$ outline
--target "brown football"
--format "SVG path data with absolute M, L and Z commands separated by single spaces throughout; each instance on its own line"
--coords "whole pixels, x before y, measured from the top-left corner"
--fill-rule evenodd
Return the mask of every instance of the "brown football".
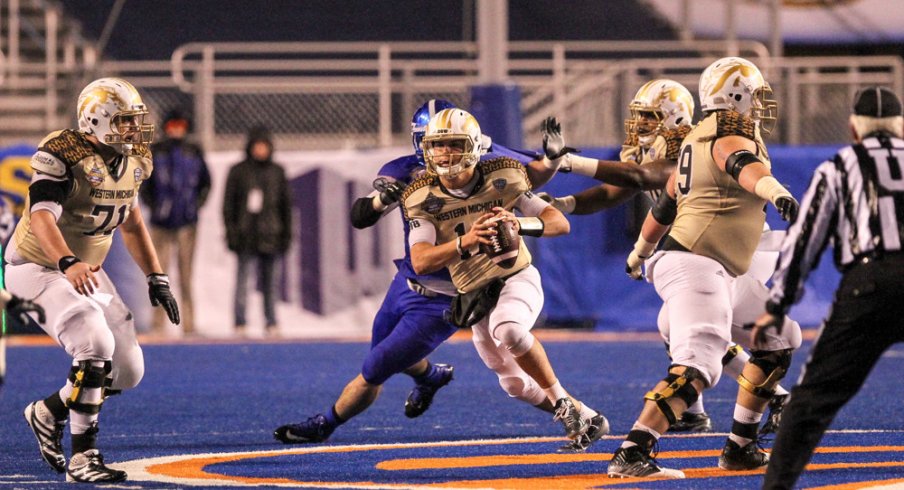
M 520 237 L 515 230 L 514 223 L 508 221 L 504 221 L 499 218 L 492 218 L 493 224 L 496 228 L 497 234 L 491 237 L 492 245 L 488 245 L 481 243 L 480 250 L 488 256 L 494 264 L 500 267 L 508 269 L 514 266 L 517 261 L 520 249 Z

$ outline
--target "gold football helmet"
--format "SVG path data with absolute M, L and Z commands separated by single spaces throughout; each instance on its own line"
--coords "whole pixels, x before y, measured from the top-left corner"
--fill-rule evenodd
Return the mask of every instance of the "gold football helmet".
M 77 102 L 77 114 L 80 130 L 85 133 L 94 135 L 101 143 L 108 145 L 125 155 L 131 153 L 134 145 L 148 145 L 153 141 L 154 125 L 144 123 L 148 111 L 135 87 L 125 80 L 117 78 L 101 78 L 90 83 L 82 91 Z
M 657 79 L 648 82 L 639 89 L 630 103 L 629 108 L 631 117 L 625 121 L 625 130 L 629 137 L 636 136 L 641 147 L 646 148 L 652 145 L 657 135 L 664 129 L 674 129 L 680 126 L 691 124 L 695 105 L 691 93 L 681 84 L 669 79 Z
M 481 155 L 481 130 L 477 121 L 471 114 L 461 109 L 445 109 L 435 114 L 428 123 L 423 140 L 424 157 L 428 170 L 441 176 L 452 177 L 477 164 Z M 438 150 L 442 146 L 446 151 Z
M 727 57 L 718 60 L 707 67 L 701 75 L 699 86 L 699 93 L 702 111 L 707 112 L 723 109 L 735 111 L 758 121 L 764 133 L 769 133 L 773 129 L 777 118 L 777 102 L 771 98 L 772 90 L 756 66 L 748 60 L 737 57 Z

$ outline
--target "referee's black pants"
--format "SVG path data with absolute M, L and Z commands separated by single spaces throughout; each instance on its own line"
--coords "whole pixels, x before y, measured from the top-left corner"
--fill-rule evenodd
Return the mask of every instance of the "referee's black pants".
M 789 489 L 793 487 L 823 435 L 837 413 L 857 392 L 884 351 L 893 344 L 904 340 L 904 255 L 898 254 L 856 265 L 844 273 L 829 316 L 809 355 L 799 384 L 792 389 L 790 401 L 785 409 L 774 445 L 763 485 L 763 489 Z

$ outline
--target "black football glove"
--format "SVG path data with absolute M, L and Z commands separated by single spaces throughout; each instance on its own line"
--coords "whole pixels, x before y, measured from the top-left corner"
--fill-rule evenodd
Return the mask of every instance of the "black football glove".
M 383 205 L 388 206 L 400 200 L 400 198 L 407 185 L 399 181 L 390 181 L 384 178 L 378 178 L 373 183 L 373 188 L 380 192 L 379 198 Z
M 13 295 L 6 305 L 6 310 L 9 315 L 15 318 L 23 325 L 27 325 L 29 322 L 29 317 L 28 312 L 33 312 L 37 315 L 39 323 L 46 323 L 46 317 L 44 309 L 39 305 L 30 300 L 26 300 Z
M 787 222 L 793 222 L 797 217 L 799 209 L 799 203 L 793 196 L 781 196 L 777 198 L 776 197 L 775 206 L 782 219 Z
M 149 287 L 149 296 L 152 306 L 162 306 L 171 322 L 175 325 L 180 324 L 180 317 L 177 303 L 171 292 L 168 276 L 165 274 L 152 273 L 147 276 L 147 280 Z
M 555 117 L 549 116 L 541 123 L 541 130 L 543 137 L 543 147 L 546 157 L 550 160 L 555 160 L 569 153 L 576 153 L 577 149 L 566 146 L 561 130 L 561 125 Z M 565 171 L 563 168 L 561 171 Z

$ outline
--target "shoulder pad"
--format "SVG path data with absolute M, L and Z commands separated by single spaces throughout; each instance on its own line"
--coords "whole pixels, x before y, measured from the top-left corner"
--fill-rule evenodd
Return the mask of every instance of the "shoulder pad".
M 514 169 L 520 172 L 527 189 L 530 190 L 531 188 L 525 165 L 515 159 L 507 157 L 501 157 L 483 161 L 478 164 L 478 168 L 484 177 L 488 176 L 492 173 L 508 169 Z
M 410 183 L 405 189 L 401 197 L 403 201 L 417 190 L 425 186 L 438 184 L 438 176 L 432 173 L 428 173 Z
M 409 219 L 408 212 L 408 208 L 407 199 L 418 190 L 424 187 L 432 185 L 436 185 L 439 183 L 439 179 L 437 175 L 432 173 L 428 173 L 423 176 L 416 179 L 407 186 L 403 192 L 400 200 L 403 213 L 405 219 Z
M 479 162 L 478 167 L 479 171 L 484 175 L 487 175 L 491 173 L 505 169 L 518 169 L 524 172 L 524 164 L 510 157 L 499 157 Z
M 67 167 L 62 161 L 52 154 L 38 150 L 32 157 L 30 161 L 31 168 L 38 172 L 49 175 L 53 177 L 64 177 L 67 172 Z
M 668 129 L 662 134 L 666 142 L 666 152 L 664 158 L 671 160 L 677 160 L 680 152 L 681 144 L 684 139 L 691 130 L 691 126 L 679 126 L 678 128 L 672 129 Z
M 731 111 L 718 111 L 716 123 L 716 138 L 720 138 L 725 136 L 738 135 L 753 140 L 756 138 L 756 124 L 754 120 L 737 112 Z
M 71 130 L 65 130 L 55 135 L 52 135 L 42 143 L 38 150 L 54 156 L 64 164 L 67 169 L 77 164 L 82 160 L 96 153 L 93 147 L 82 134 L 77 131 Z

